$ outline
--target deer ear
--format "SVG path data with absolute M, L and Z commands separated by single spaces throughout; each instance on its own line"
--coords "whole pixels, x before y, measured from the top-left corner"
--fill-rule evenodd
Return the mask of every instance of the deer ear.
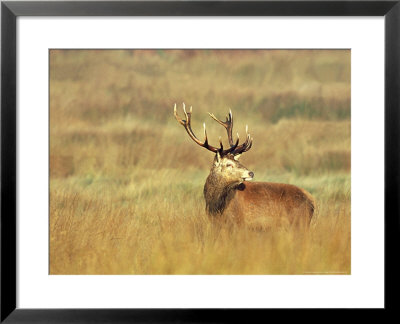
M 238 161 L 241 155 L 242 154 L 238 154 L 234 156 L 234 160 Z

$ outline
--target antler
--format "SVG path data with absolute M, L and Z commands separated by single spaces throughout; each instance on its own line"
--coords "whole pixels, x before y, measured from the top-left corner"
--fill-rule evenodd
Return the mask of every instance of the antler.
M 212 118 L 224 127 L 225 127 L 227 131 L 228 139 L 230 146 L 234 146 L 233 141 L 232 133 L 233 127 L 233 118 L 231 110 L 230 109 L 229 114 L 226 118 L 226 121 L 224 122 L 216 118 L 214 114 L 210 113 L 208 113 Z
M 221 155 L 225 155 L 234 151 L 238 147 L 239 137 L 236 142 L 236 143 L 232 145 L 229 149 L 223 151 L 223 146 L 221 138 L 219 138 L 220 144 L 220 148 L 214 147 L 208 144 L 207 132 L 206 131 L 205 123 L 203 124 L 204 130 L 204 138 L 205 136 L 204 142 L 201 142 L 195 135 L 191 127 L 191 122 L 192 106 L 189 112 L 186 111 L 185 105 L 183 102 L 183 109 L 186 119 L 187 120 L 182 120 L 178 115 L 176 109 L 176 103 L 174 109 L 174 114 L 177 121 L 184 127 L 188 134 L 191 139 L 199 145 L 215 153 L 219 152 Z
M 195 135 L 192 129 L 191 128 L 191 121 L 192 107 L 190 107 L 190 111 L 186 113 L 185 105 L 183 102 L 183 110 L 186 117 L 186 120 L 182 120 L 178 115 L 176 109 L 176 105 L 175 103 L 174 109 L 174 113 L 175 117 L 180 124 L 184 126 L 184 127 L 191 139 L 199 145 L 215 153 L 219 151 L 219 149 L 212 146 L 208 144 L 208 140 L 205 126 L 205 122 L 203 125 L 204 129 L 204 135 L 205 137 L 204 142 L 201 142 Z
M 226 128 L 228 137 L 229 144 L 233 147 L 233 138 L 232 134 L 233 126 L 233 116 L 231 110 L 230 110 L 225 122 L 216 118 L 214 114 L 210 113 L 209 114 L 213 119 Z M 230 152 L 233 155 L 238 155 L 247 151 L 251 148 L 252 144 L 252 138 L 250 138 L 250 134 L 248 134 L 248 127 L 246 124 L 246 139 L 244 143 L 239 146 L 237 146 L 237 145 L 239 141 L 239 134 L 237 134 L 237 140 L 235 149 Z
M 246 124 L 246 138 L 245 142 L 237 147 L 231 154 L 236 155 L 242 154 L 243 153 L 249 150 L 252 146 L 252 144 L 253 138 L 251 138 L 249 133 L 248 132 L 248 127 Z

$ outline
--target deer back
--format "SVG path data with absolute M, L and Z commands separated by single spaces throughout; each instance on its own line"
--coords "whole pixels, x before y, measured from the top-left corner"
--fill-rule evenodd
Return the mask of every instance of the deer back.
M 308 226 L 314 213 L 315 203 L 311 195 L 305 190 L 290 184 L 285 184 L 265 182 L 244 182 L 236 187 L 230 194 L 230 198 L 220 216 L 222 220 L 239 224 L 245 224 L 250 227 L 257 228 L 262 227 L 262 228 L 286 226 Z

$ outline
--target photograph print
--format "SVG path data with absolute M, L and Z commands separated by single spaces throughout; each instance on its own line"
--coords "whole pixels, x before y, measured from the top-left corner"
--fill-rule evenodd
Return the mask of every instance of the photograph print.
M 231 275 L 322 274 L 351 275 L 351 50 L 193 49 L 155 49 L 93 50 L 51 49 L 49 53 L 50 129 L 50 192 L 49 275 L 153 275 Z

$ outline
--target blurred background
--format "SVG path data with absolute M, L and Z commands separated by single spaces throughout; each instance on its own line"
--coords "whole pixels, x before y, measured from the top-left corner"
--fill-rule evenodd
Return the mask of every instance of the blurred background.
M 350 273 L 350 169 L 351 163 L 350 50 L 50 50 L 50 274 L 187 274 Z M 219 136 L 227 143 L 224 129 L 207 115 L 209 111 L 223 120 L 231 108 L 234 118 L 234 129 L 244 141 L 246 124 L 254 140 L 252 149 L 244 154 L 240 161 L 255 173 L 255 180 L 289 183 L 305 188 L 316 198 L 318 206 L 309 234 L 303 236 L 278 230 L 260 233 L 238 228 L 234 233 L 214 232 L 204 211 L 203 186 L 212 162 L 213 154 L 193 142 L 172 115 L 175 102 L 182 117 L 182 102 L 188 107 L 193 106 L 192 127 L 197 136 L 202 138 L 202 123 L 206 123 L 210 144 L 217 146 Z

